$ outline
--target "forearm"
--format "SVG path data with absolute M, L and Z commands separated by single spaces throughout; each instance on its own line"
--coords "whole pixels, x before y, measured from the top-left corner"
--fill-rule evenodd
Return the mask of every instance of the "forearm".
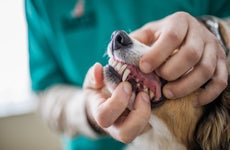
M 85 111 L 85 102 L 83 92 L 80 88 L 72 87 L 74 86 L 62 85 L 57 85 L 50 88 L 43 92 L 38 94 L 39 100 L 39 105 L 38 110 L 42 117 L 48 124 L 51 128 L 59 132 L 66 134 L 70 136 L 74 136 L 79 134 L 84 135 L 91 137 L 96 137 L 96 133 L 93 131 L 88 123 L 87 118 Z

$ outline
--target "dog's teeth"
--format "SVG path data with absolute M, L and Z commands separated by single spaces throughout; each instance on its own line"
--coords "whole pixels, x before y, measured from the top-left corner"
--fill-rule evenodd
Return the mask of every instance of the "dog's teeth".
M 137 88 L 140 88 L 140 83 L 138 83 L 136 84 Z
M 143 90 L 144 92 L 148 94 L 149 88 L 148 90 L 147 86 L 144 85 Z
M 115 59 L 110 58 L 109 61 L 109 65 L 113 66 L 114 60 Z
M 126 80 L 128 76 L 131 72 L 129 69 L 126 69 L 123 74 L 122 79 L 122 81 L 125 81 Z
M 113 66 L 115 68 L 118 62 L 114 60 L 113 61 L 112 67 Z
M 122 75 L 127 66 L 126 64 L 125 64 L 121 66 L 118 72 L 121 76 Z
M 150 99 L 153 99 L 155 95 L 154 94 L 150 89 L 149 91 L 149 95 Z
M 109 64 L 114 67 L 116 66 L 117 62 L 112 58 L 110 59 L 109 60 Z
M 116 67 L 114 68 L 118 71 L 119 71 L 122 65 L 121 63 L 117 63 Z

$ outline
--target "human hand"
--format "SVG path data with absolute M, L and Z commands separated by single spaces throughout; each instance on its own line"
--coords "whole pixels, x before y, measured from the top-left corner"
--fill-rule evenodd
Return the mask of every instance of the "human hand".
M 226 87 L 228 75 L 225 61 L 226 57 L 224 51 L 216 37 L 203 25 L 195 18 L 188 14 L 183 12 L 178 12 L 156 22 L 151 22 L 130 34 L 131 36 L 144 43 L 152 47 L 152 50 L 141 58 L 139 66 L 143 72 L 148 73 L 156 70 L 157 74 L 169 82 L 163 87 L 163 92 L 166 98 L 173 99 L 182 97 L 191 93 L 203 85 L 205 86 L 198 95 L 198 99 L 194 103 L 195 106 L 205 105 L 215 99 L 223 90 Z M 208 81 L 210 81 L 206 84 L 205 84 Z
M 150 128 L 148 122 L 151 114 L 151 110 L 149 98 L 147 94 L 141 91 L 136 97 L 134 103 L 134 107 L 131 111 L 127 109 L 132 92 L 131 85 L 127 82 L 123 82 L 118 85 L 115 89 L 113 93 L 109 93 L 104 84 L 103 69 L 100 64 L 96 63 L 93 67 L 90 68 L 87 74 L 85 79 L 83 88 L 86 101 L 86 110 L 89 120 L 97 129 L 98 127 L 103 130 L 109 134 L 114 138 L 124 143 L 128 143 L 135 139 L 139 135 L 145 131 Z

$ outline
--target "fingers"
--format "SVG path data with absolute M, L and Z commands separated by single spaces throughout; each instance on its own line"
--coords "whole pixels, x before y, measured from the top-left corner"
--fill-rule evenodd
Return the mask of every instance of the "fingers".
M 213 44 L 207 44 L 204 49 L 204 53 L 199 63 L 190 71 L 179 79 L 171 82 L 165 85 L 164 89 L 163 87 L 163 92 L 166 97 L 170 99 L 172 99 L 185 96 L 199 88 L 209 80 L 214 74 L 216 66 L 217 61 L 217 57 L 216 53 L 212 53 L 216 51 L 216 46 L 213 46 Z
M 137 30 L 132 32 L 131 34 L 130 32 L 130 36 L 135 39 L 142 43 L 144 43 L 144 44 L 149 46 L 152 45 L 153 42 L 157 39 L 157 35 L 155 31 L 156 29 L 153 23 L 149 23 L 147 24 L 143 27 Z
M 184 40 L 186 36 L 188 28 L 188 23 L 186 19 L 182 19 L 180 16 L 186 14 L 179 13 L 178 14 L 170 16 L 164 20 L 161 21 L 156 24 L 155 23 L 149 24 L 146 26 L 141 30 L 139 32 L 143 31 L 143 34 L 147 33 L 148 30 L 149 32 L 145 38 L 145 36 L 141 40 L 147 39 L 146 38 L 147 37 L 151 37 L 150 35 L 151 34 L 155 35 L 153 36 L 150 41 L 154 41 L 151 46 L 151 49 L 147 54 L 143 55 L 140 61 L 139 66 L 141 70 L 145 73 L 149 73 L 151 72 L 157 68 L 162 64 L 171 56 L 175 49 L 177 49 L 181 44 Z M 151 24 L 154 27 L 150 27 Z M 180 24 L 177 23 L 180 22 Z
M 131 111 L 128 115 L 126 119 L 121 122 L 116 123 L 110 127 L 106 129 L 114 138 L 125 143 L 128 143 L 135 139 L 140 133 L 142 133 L 145 128 L 148 124 L 149 119 L 151 114 L 151 109 L 148 95 L 146 93 L 142 92 L 137 95 L 134 105 L 134 110 Z
M 127 112 L 127 110 L 132 93 L 132 89 L 131 85 L 127 82 L 121 82 L 116 88 L 113 93 L 111 97 L 107 99 L 102 98 L 98 100 L 92 101 L 89 108 L 92 112 L 91 114 L 94 119 L 93 119 L 99 127 L 103 128 L 107 132 L 113 137 L 118 140 L 122 142 L 127 143 L 134 139 L 145 130 L 149 120 L 151 113 L 151 108 L 150 104 L 149 97 L 146 93 L 142 92 L 138 94 L 136 98 L 134 103 L 133 110 Z M 93 97 L 97 99 L 97 97 Z
M 89 107 L 87 108 L 91 110 L 91 115 L 96 124 L 116 139 L 122 142 L 127 143 L 135 139 L 138 135 L 142 133 L 147 129 L 148 121 L 150 117 L 151 113 L 151 109 L 149 97 L 146 93 L 142 92 L 138 94 L 136 98 L 134 103 L 133 110 L 127 112 L 127 110 L 132 93 L 132 89 L 131 85 L 127 82 L 121 82 L 114 91 L 111 97 L 107 99 L 94 97 L 94 98 L 98 100 L 92 100 Z
M 223 60 L 218 61 L 217 65 L 216 69 L 217 68 L 216 72 L 211 81 L 206 85 L 204 89 L 202 89 L 198 96 L 198 98 L 194 103 L 195 106 L 199 106 L 207 104 L 214 100 L 216 98 L 217 98 L 220 93 L 226 88 L 227 84 L 228 77 L 228 73 L 225 61 L 225 59 L 221 59 Z
M 145 73 L 152 72 L 154 69 L 158 75 L 169 82 L 163 87 L 163 92 L 166 98 L 173 99 L 185 96 L 191 93 L 202 86 L 209 80 L 211 79 L 211 81 L 201 93 L 197 102 L 199 105 L 206 104 L 216 98 L 226 86 L 227 74 L 225 58 L 221 58 L 219 51 L 222 53 L 222 48 L 214 35 L 193 17 L 187 13 L 179 12 L 167 17 L 164 19 L 157 22 L 153 22 L 146 25 L 141 29 L 136 31 L 131 35 L 138 40 L 150 46 L 151 50 L 141 58 L 139 65 L 140 69 Z M 221 67 L 220 62 L 223 66 Z M 214 92 L 214 87 L 216 88 Z
M 104 81 L 103 72 L 103 68 L 101 64 L 97 63 L 95 63 L 94 68 L 94 73 L 93 71 L 94 75 L 95 83 L 95 88 L 101 88 L 104 84 L 103 79 Z
M 159 67 L 156 71 L 161 77 L 169 81 L 172 81 L 177 79 L 190 70 L 199 62 L 203 54 L 204 45 L 204 41 L 201 37 L 197 37 L 196 34 L 198 34 L 194 31 L 188 33 L 187 38 L 184 42 L 184 44 L 177 50 L 174 53 L 166 62 Z
M 103 87 L 104 84 L 103 77 L 104 79 L 103 74 L 103 68 L 101 64 L 97 63 L 95 63 L 94 66 L 91 67 L 87 73 L 87 75 L 86 75 L 83 87 L 85 88 L 89 88 L 98 89 Z
M 112 125 L 125 110 L 128 106 L 128 103 L 131 96 L 132 90 L 131 85 L 127 82 L 122 82 L 124 83 L 120 83 L 113 93 L 111 97 L 102 103 L 98 104 L 97 103 L 98 107 L 95 108 L 93 113 L 95 118 L 95 119 L 99 126 L 106 128 Z

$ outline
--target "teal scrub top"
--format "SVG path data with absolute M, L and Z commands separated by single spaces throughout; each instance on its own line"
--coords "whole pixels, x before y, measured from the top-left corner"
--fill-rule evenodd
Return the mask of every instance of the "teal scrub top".
M 88 68 L 96 62 L 99 62 L 105 65 L 108 59 L 105 54 L 108 42 L 109 42 L 111 33 L 115 30 L 124 30 L 130 32 L 142 26 L 148 22 L 160 19 L 177 11 L 186 11 L 194 16 L 209 15 L 213 15 L 219 17 L 223 17 L 230 16 L 230 0 L 165 0 L 86 0 L 80 5 L 78 0 L 25 0 L 25 8 L 28 27 L 29 55 L 30 74 L 32 83 L 32 89 L 35 91 L 41 91 L 54 84 L 61 84 L 59 83 L 81 86 Z M 83 136 L 79 136 L 72 139 L 64 138 L 65 148 L 73 150 L 121 150 L 124 145 L 108 137 L 104 137 L 93 140 Z

